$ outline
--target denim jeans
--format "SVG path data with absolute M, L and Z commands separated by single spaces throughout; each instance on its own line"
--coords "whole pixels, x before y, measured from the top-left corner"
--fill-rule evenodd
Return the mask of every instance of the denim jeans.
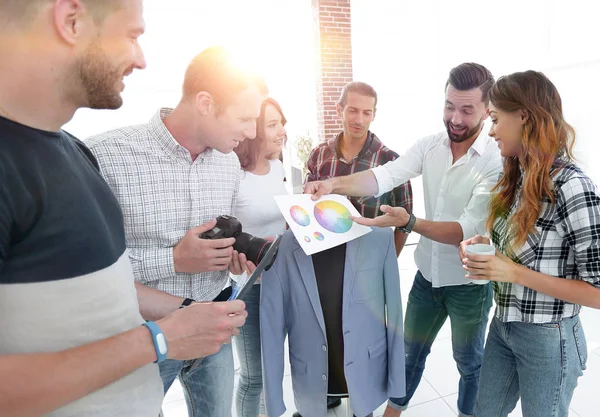
M 448 316 L 451 321 L 452 344 L 453 354 L 460 376 L 458 388 L 459 394 L 457 404 L 460 416 L 470 416 L 474 410 L 479 382 L 479 376 L 483 354 L 485 334 L 489 311 L 492 303 L 491 285 L 464 285 L 435 288 L 418 271 L 409 295 L 404 327 L 405 348 L 406 354 L 405 364 L 406 374 L 406 396 L 402 398 L 390 398 L 388 405 L 392 408 L 400 410 L 406 409 L 420 382 L 425 366 L 426 359 L 437 335 Z
M 495 318 L 492 321 L 486 344 L 481 375 L 481 387 L 479 391 L 475 413 L 475 417 L 506 417 L 514 408 L 520 396 L 523 417 L 567 417 L 569 413 L 569 406 L 578 378 L 582 375 L 586 365 L 587 355 L 587 347 L 584 333 L 578 316 L 566 318 L 557 323 L 539 324 L 516 322 L 503 322 Z
M 236 408 L 238 417 L 257 417 L 259 414 L 266 415 L 264 400 L 262 393 L 262 372 L 259 313 L 260 309 L 260 285 L 253 285 L 245 297 L 246 309 L 248 314 L 245 325 L 240 330 L 240 334 L 234 338 L 235 345 L 238 357 L 240 361 L 240 377 L 236 395 Z
M 231 344 L 222 345 L 221 351 L 213 355 L 191 361 L 167 360 L 159 364 L 160 375 L 163 382 L 165 395 L 175 379 L 179 378 L 183 389 L 190 417 L 230 417 L 231 415 L 234 380 L 234 368 Z M 196 361 L 200 361 L 198 367 L 191 368 Z

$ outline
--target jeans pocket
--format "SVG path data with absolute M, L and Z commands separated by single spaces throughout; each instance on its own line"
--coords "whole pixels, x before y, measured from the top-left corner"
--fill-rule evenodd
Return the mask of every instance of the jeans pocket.
M 574 339 L 580 361 L 582 371 L 586 369 L 587 357 L 588 357 L 587 344 L 584 332 L 581 323 L 578 318 L 576 323 L 573 327 Z
M 551 329 L 558 329 L 560 326 L 560 324 L 556 322 L 552 322 L 550 323 L 530 323 L 533 325 L 539 327 Z
M 483 323 L 484 329 L 487 322 L 491 305 L 491 296 L 489 284 L 482 285 L 475 284 L 471 285 L 464 285 L 449 289 L 444 289 L 447 310 L 451 320 L 460 320 L 460 324 L 472 326 Z

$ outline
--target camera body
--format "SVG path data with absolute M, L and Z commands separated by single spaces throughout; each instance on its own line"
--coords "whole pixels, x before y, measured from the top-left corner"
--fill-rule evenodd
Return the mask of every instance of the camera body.
M 217 218 L 217 222 L 214 228 L 206 232 L 202 233 L 201 238 L 206 239 L 219 239 L 228 238 L 232 237 L 237 238 L 242 231 L 242 226 L 238 219 L 232 216 L 222 215 Z
M 214 228 L 201 234 L 199 238 L 208 239 L 220 239 L 234 237 L 236 240 L 232 248 L 240 253 L 244 253 L 248 260 L 258 265 L 263 258 L 271 244 L 270 241 L 242 232 L 242 226 L 238 219 L 232 216 L 222 215 L 217 218 L 217 223 Z M 272 265 L 276 256 L 276 253 L 265 268 L 267 271 Z

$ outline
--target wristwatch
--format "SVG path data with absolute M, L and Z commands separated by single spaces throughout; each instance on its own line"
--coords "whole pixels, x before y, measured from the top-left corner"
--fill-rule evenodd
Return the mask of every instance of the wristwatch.
M 416 217 L 411 212 L 410 217 L 408 222 L 405 226 L 401 227 L 398 227 L 395 229 L 403 233 L 411 233 L 416 221 Z
M 181 305 L 180 304 L 180 309 L 188 306 L 195 302 L 196 301 L 190 298 L 185 298 Z

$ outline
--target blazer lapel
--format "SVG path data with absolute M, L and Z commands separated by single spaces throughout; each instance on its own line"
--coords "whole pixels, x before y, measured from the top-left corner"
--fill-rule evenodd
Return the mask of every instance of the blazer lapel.
M 296 260 L 301 277 L 309 297 L 312 306 L 324 336 L 326 339 L 326 333 L 323 314 L 320 302 L 314 269 L 311 257 L 306 255 L 302 249 L 299 248 L 294 251 L 294 256 Z

